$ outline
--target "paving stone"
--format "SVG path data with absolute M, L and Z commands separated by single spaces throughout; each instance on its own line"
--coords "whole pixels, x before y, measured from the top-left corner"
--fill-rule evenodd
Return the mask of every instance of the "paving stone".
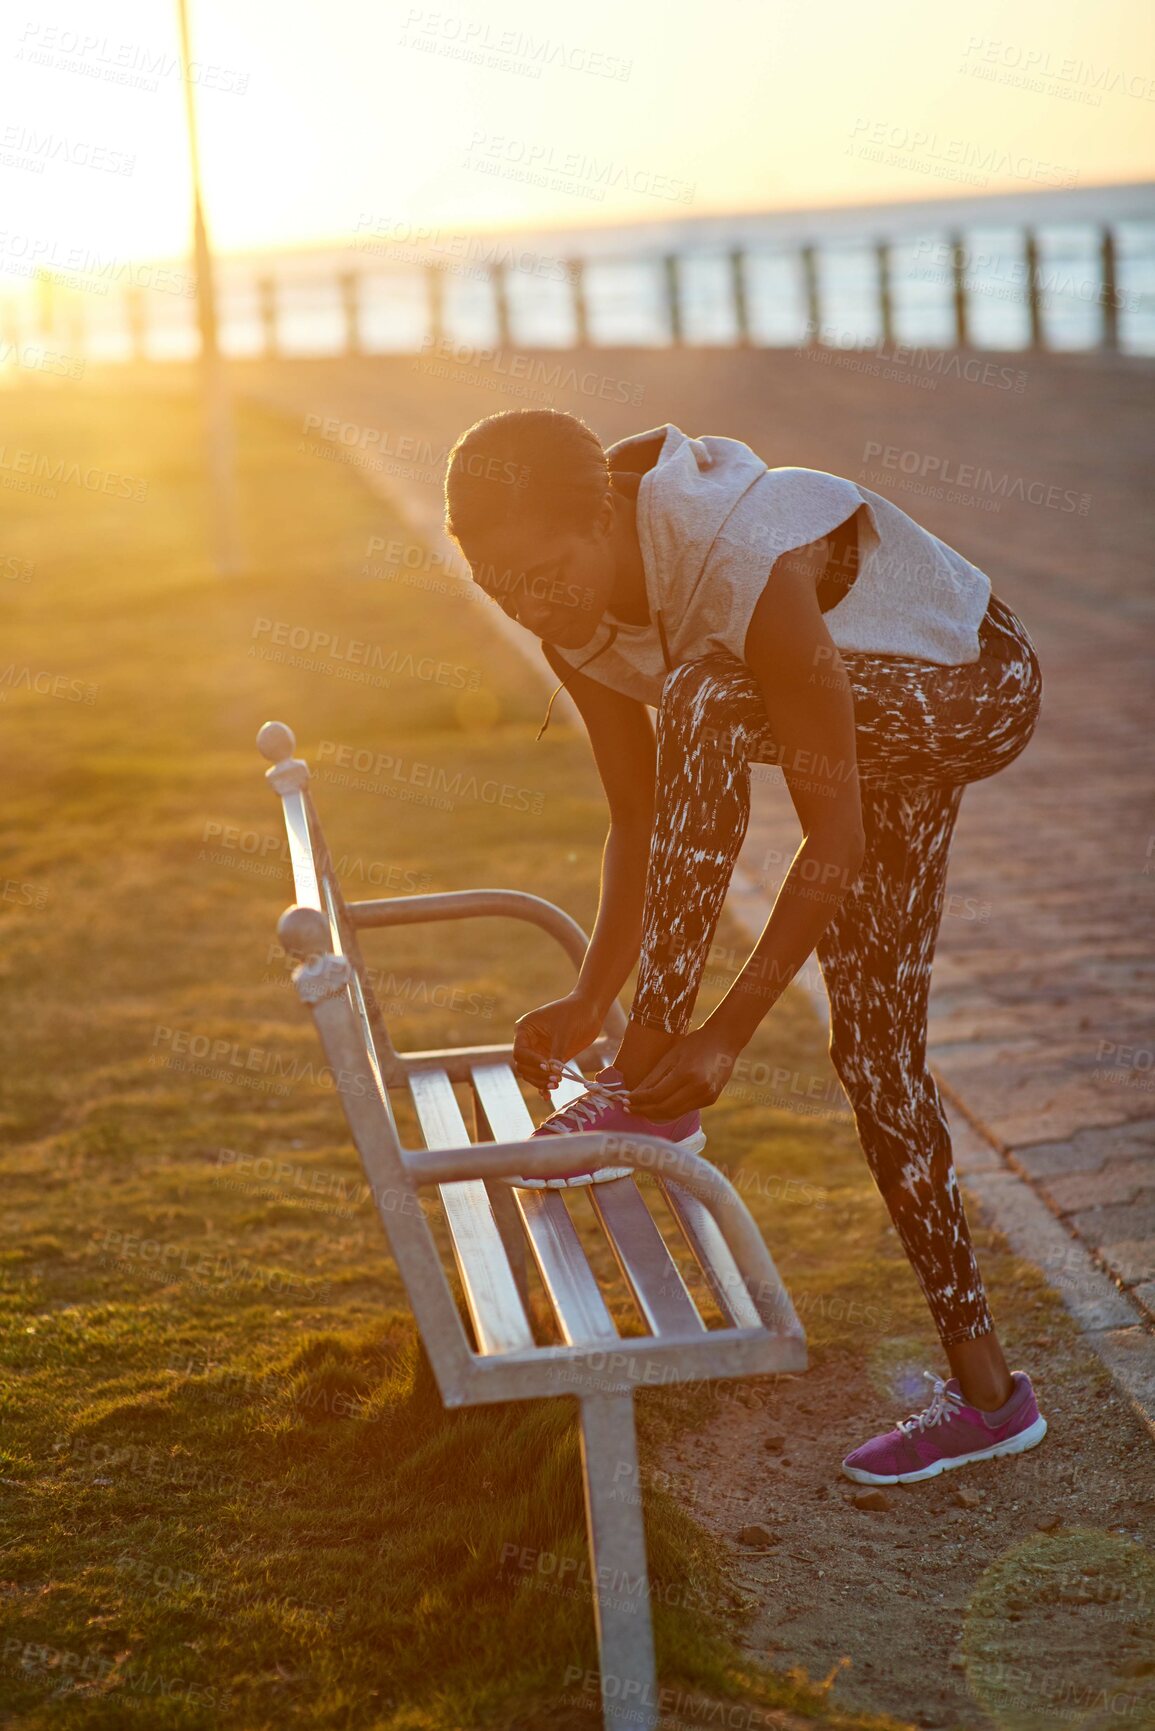
M 1151 1116 L 1151 1094 L 1119 1085 L 1083 1043 L 1050 1041 L 1040 1044 L 1025 1039 L 1020 1043 L 931 1048 L 932 1064 L 944 1074 L 948 1085 L 1003 1147 L 1069 1138 L 1090 1124 L 1119 1123 Z
M 1155 1279 L 1155 1238 L 1147 1237 L 1129 1240 L 1119 1240 L 1098 1246 L 1098 1253 L 1123 1284 L 1128 1287 Z
M 1129 1288 L 1129 1296 L 1140 1304 L 1155 1319 L 1155 1281 L 1146 1281 Z
M 1038 1267 L 1083 1329 L 1094 1330 L 1133 1324 L 1137 1311 L 1104 1271 L 1096 1266 L 1084 1244 L 1073 1238 L 1029 1185 L 1009 1171 L 997 1173 L 978 1174 L 966 1181 L 966 1191 L 975 1193 L 993 1217 L 1014 1251 Z
M 1005 1163 L 999 1153 L 948 1101 L 944 1101 L 951 1136 L 953 1156 L 958 1173 L 964 1178 L 976 1172 L 1005 1170 Z
M 1040 1180 L 1040 1187 L 1050 1202 L 1063 1214 L 1115 1204 L 1126 1204 L 1137 1198 L 1144 1189 L 1155 1187 L 1155 1149 L 1147 1157 L 1131 1160 L 1108 1160 L 1098 1171 L 1091 1173 L 1078 1173 Z
M 1021 1165 L 1029 1176 L 1043 1179 L 1061 1174 L 1098 1171 L 1109 1158 L 1127 1159 L 1155 1152 L 1155 1118 L 1143 1118 L 1132 1122 L 1085 1128 L 1064 1142 L 1040 1142 L 1023 1145 L 1012 1144 L 1011 1151 L 1017 1164 Z
M 1139 1324 L 1133 1327 L 1116 1330 L 1106 1330 L 1089 1337 L 1089 1342 L 1130 1397 L 1139 1416 L 1155 1437 L 1155 1341 L 1155 1337 Z
M 1155 1258 L 1155 1194 L 1147 1190 L 1131 1203 L 1092 1207 L 1071 1215 L 1069 1221 L 1074 1231 L 1087 1242 L 1103 1250 L 1116 1243 L 1150 1240 Z

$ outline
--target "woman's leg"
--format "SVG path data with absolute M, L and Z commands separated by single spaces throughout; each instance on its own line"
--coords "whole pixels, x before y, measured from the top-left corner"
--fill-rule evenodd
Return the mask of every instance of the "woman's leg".
M 949 1133 L 940 1097 L 926 1060 L 927 1016 L 931 967 L 942 914 L 949 849 L 963 789 L 928 783 L 872 785 L 868 777 L 862 785 L 867 847 L 861 874 L 816 948 L 831 1002 L 831 1059 L 854 1110 L 861 1146 L 923 1293 L 965 1399 L 986 1411 L 995 1411 L 1012 1392 L 1011 1380 L 996 1337 L 957 1182 Z
M 688 1026 L 708 952 L 749 820 L 750 760 L 766 747 L 766 713 L 748 667 L 731 656 L 712 656 L 678 666 L 666 678 L 658 711 L 655 817 L 649 855 L 638 982 L 626 1032 L 614 1062 L 629 1084 L 636 1084 Z
M 614 1060 L 628 1084 L 636 1084 L 687 1028 L 726 890 L 749 820 L 749 762 L 778 759 L 760 690 L 747 664 L 723 652 L 675 667 L 665 681 L 658 710 L 654 829 L 649 859 L 638 982 L 627 1030 Z M 1042 690 L 1037 658 L 1021 622 L 994 596 L 979 631 L 981 654 L 977 662 L 959 667 L 853 652 L 841 655 L 854 692 L 857 755 L 864 772 L 961 784 L 996 773 L 1022 751 L 1035 726 Z

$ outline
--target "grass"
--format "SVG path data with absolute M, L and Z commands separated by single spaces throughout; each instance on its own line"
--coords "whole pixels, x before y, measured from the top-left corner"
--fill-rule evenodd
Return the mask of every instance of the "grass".
M 9 394 L 12 446 L 148 480 L 143 500 L 64 483 L 54 500 L 5 486 L 0 566 L 11 625 L 0 674 L 9 789 L 0 912 L 9 1013 L 2 1024 L 3 1222 L 3 1537 L 0 1699 L 25 1727 L 379 1727 L 399 1731 L 590 1722 L 556 1705 L 565 1667 L 597 1665 L 587 1583 L 559 1596 L 524 1558 L 586 1559 L 575 1417 L 565 1401 L 444 1413 L 333 1095 L 272 934 L 291 896 L 277 802 L 262 784 L 254 732 L 270 715 L 290 721 L 318 772 L 356 751 L 397 757 L 374 793 L 319 777 L 315 792 L 352 895 L 497 884 L 532 889 L 593 924 L 604 804 L 585 736 L 557 721 L 535 746 L 542 696 L 473 601 L 362 575 L 370 535 L 406 535 L 347 468 L 303 456 L 275 418 L 248 408 L 239 422 L 247 575 L 222 582 L 209 566 L 193 401 L 158 391 L 133 400 L 96 391 Z M 712 1110 L 711 1152 L 742 1188 L 806 1321 L 813 1359 L 859 1356 L 877 1332 L 933 1347 L 929 1319 L 844 1116 L 806 1114 L 812 1078 L 829 1102 L 823 1036 L 803 999 L 789 994 L 759 1031 L 746 1056 L 795 1079 Z M 403 1047 L 509 1037 L 513 1016 L 567 988 L 569 966 L 542 933 L 488 922 L 375 936 L 369 959 Z M 733 1644 L 740 1610 L 717 1542 L 656 1482 L 646 1494 L 661 1675 L 670 1686 L 841 1725 L 882 1724 L 836 1713 L 820 1681 L 752 1670 Z M 643 1460 L 709 1413 L 701 1389 L 640 1396 Z M 436 769 L 515 794 L 457 792 L 450 811 L 414 796 Z M 307 667 L 289 659 L 300 632 L 329 638 Z M 713 969 L 698 1004 L 707 1010 L 733 971 Z M 741 957 L 750 947 L 724 918 L 718 942 Z M 218 1043 L 199 1074 L 198 1042 Z

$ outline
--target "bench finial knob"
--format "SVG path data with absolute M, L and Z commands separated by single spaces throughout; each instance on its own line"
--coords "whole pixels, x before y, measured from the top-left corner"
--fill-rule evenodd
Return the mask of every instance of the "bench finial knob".
M 267 721 L 259 730 L 256 742 L 259 750 L 266 759 L 273 763 L 278 763 L 293 756 L 296 744 L 295 736 L 287 724 L 276 721 Z
M 294 904 L 281 915 L 277 928 L 278 937 L 283 947 L 288 953 L 301 959 L 331 952 L 333 948 L 328 920 L 316 909 Z

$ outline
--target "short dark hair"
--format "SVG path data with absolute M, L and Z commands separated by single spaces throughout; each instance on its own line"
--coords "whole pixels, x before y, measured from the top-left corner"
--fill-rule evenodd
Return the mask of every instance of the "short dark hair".
M 595 432 L 579 417 L 558 409 L 506 411 L 480 419 L 458 438 L 449 455 L 445 479 L 445 529 L 469 559 L 469 548 L 478 549 L 485 533 L 500 526 L 527 521 L 560 530 L 584 530 L 592 524 L 611 484 L 606 454 Z

